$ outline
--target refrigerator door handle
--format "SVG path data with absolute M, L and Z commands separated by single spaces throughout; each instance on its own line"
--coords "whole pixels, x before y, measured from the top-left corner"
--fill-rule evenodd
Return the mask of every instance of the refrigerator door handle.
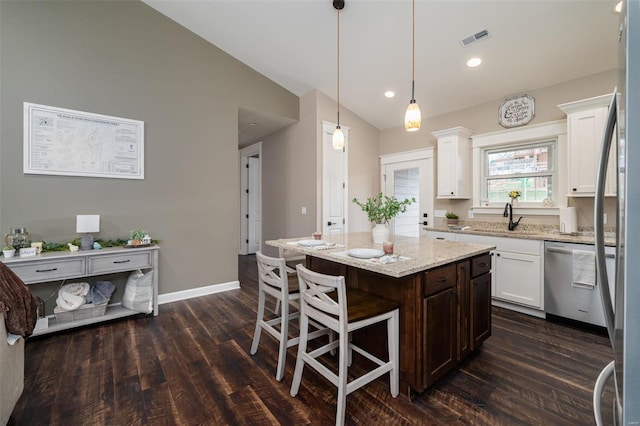
M 594 204 L 594 222 L 595 250 L 598 279 L 600 283 L 600 294 L 603 306 L 606 327 L 613 347 L 615 338 L 614 333 L 615 326 L 614 321 L 614 310 L 611 302 L 610 293 L 610 288 L 608 280 L 605 259 L 605 251 L 603 222 L 605 183 L 609 154 L 613 140 L 617 114 L 617 86 L 614 90 L 611 102 L 609 106 L 603 139 L 601 147 L 596 184 L 596 190 Z
M 598 377 L 594 386 L 593 397 L 593 407 L 596 426 L 603 426 L 602 416 L 601 409 L 601 401 L 604 390 L 604 387 L 608 379 L 613 375 L 615 368 L 615 361 L 611 361 L 601 372 Z

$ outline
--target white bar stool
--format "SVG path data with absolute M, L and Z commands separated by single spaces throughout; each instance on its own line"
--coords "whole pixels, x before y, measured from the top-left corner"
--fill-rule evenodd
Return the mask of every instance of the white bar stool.
M 313 272 L 301 265 L 297 265 L 297 269 L 300 288 L 300 338 L 297 359 L 291 391 L 291 395 L 295 397 L 298 392 L 305 363 L 311 366 L 338 388 L 336 425 L 344 425 L 346 402 L 346 395 L 388 372 L 390 373 L 390 390 L 393 397 L 399 394 L 399 312 L 398 303 L 353 289 L 346 289 L 344 276 L 331 276 Z M 383 361 L 361 348 L 350 342 L 350 333 L 357 330 L 382 321 L 387 323 L 389 361 Z M 311 320 L 339 334 L 338 339 L 310 352 L 306 351 L 308 341 L 312 339 L 307 329 Z M 347 375 L 352 349 L 379 366 L 348 383 Z M 338 375 L 337 375 L 316 358 L 339 347 Z
M 289 337 L 289 321 L 299 319 L 299 285 L 296 273 L 288 273 L 285 259 L 269 257 L 257 251 L 256 256 L 258 270 L 259 294 L 257 318 L 252 345 L 250 351 L 251 355 L 255 355 L 259 344 L 262 328 L 279 341 L 279 349 L 276 380 L 281 381 L 284 375 L 285 364 L 287 349 L 298 344 L 299 337 Z M 281 306 L 281 311 L 280 315 L 268 320 L 265 319 L 265 306 L 266 294 L 274 297 Z M 326 329 L 311 332 L 312 338 L 328 334 L 330 330 Z M 295 312 L 291 312 L 291 307 L 295 308 Z

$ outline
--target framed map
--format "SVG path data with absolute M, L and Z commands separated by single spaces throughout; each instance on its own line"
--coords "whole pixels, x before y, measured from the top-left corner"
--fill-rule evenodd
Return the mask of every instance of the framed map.
M 144 179 L 144 122 L 140 121 L 24 102 L 24 174 L 64 175 L 73 176 L 136 179 Z

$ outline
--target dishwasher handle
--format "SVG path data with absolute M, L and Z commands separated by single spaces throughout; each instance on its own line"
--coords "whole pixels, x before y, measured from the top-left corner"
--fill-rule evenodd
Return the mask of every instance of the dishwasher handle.
M 544 249 L 548 252 L 560 253 L 567 254 L 573 254 L 573 250 L 557 247 L 548 247 Z M 615 254 L 613 253 L 606 253 L 605 256 L 607 258 L 615 258 Z

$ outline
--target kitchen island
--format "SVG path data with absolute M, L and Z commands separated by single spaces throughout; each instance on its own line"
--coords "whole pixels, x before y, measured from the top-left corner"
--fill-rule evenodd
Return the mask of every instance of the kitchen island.
M 305 255 L 307 268 L 321 273 L 344 276 L 347 286 L 398 302 L 400 306 L 400 371 L 401 393 L 410 398 L 430 386 L 478 348 L 491 335 L 491 263 L 489 252 L 494 246 L 399 236 L 395 238 L 394 257 L 365 259 L 351 256 L 347 252 L 354 249 L 382 249 L 381 244 L 373 244 L 370 232 L 324 236 L 325 245 L 314 247 L 299 245 L 300 241 L 308 238 L 283 239 L 267 241 L 268 245 Z M 380 357 L 386 357 L 386 333 L 382 330 L 372 327 L 359 332 L 353 339 Z

